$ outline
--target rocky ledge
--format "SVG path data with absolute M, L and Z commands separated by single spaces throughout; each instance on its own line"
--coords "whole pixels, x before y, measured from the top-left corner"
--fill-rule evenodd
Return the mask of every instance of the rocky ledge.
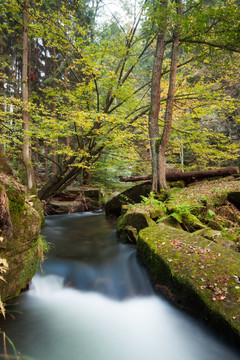
M 57 194 L 48 202 L 44 206 L 44 212 L 46 215 L 57 214 L 65 214 L 77 212 L 92 211 L 100 210 L 103 206 L 102 195 L 101 190 L 97 188 L 84 187 L 80 187 L 74 186 L 76 187 L 69 186 L 63 193 Z
M 43 257 L 43 242 L 40 234 L 41 224 L 44 220 L 40 202 L 35 196 L 27 197 L 25 188 L 14 179 L 7 163 L 2 167 L 3 162 L 0 161 L 0 252 L 0 291 L 1 301 L 5 301 L 8 298 L 17 295 L 31 280 L 38 268 L 39 258 Z
M 147 268 L 157 291 L 164 295 L 181 307 L 203 319 L 231 338 L 240 347 L 240 270 L 240 213 L 238 205 L 238 201 L 240 194 L 240 178 L 229 178 L 224 180 L 206 181 L 197 183 L 185 188 L 174 188 L 165 194 L 165 202 L 150 194 L 149 198 L 143 198 L 142 203 L 122 206 L 122 216 L 118 219 L 117 230 L 120 237 L 125 242 L 136 243 L 138 256 Z

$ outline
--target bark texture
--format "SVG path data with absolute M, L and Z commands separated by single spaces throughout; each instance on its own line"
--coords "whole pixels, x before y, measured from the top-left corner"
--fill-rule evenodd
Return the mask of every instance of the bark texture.
M 158 121 L 160 108 L 160 97 L 161 89 L 160 89 L 163 60 L 165 48 L 166 22 L 167 2 L 165 0 L 163 9 L 165 12 L 164 20 L 157 37 L 157 41 L 155 58 L 152 76 L 151 89 L 151 103 L 149 115 L 149 135 L 151 152 L 152 170 L 152 190 L 157 192 L 160 190 L 159 185 L 159 170 L 160 172 L 159 163 L 159 159 L 160 137 Z
M 239 168 L 237 167 L 228 167 L 224 168 L 207 170 L 196 171 L 184 172 L 172 170 L 166 172 L 166 180 L 170 182 L 173 181 L 177 181 L 181 180 L 185 182 L 186 183 L 191 183 L 198 180 L 202 180 L 207 178 L 218 177 L 223 177 L 232 175 L 240 173 L 239 172 Z M 147 181 L 151 180 L 151 175 L 146 175 L 148 176 L 142 176 L 124 177 L 120 177 L 119 180 L 123 182 L 128 182 Z
M 173 113 L 174 98 L 175 94 L 176 82 L 178 62 L 179 46 L 179 33 L 178 24 L 177 24 L 174 31 L 173 36 L 173 41 L 171 63 L 170 68 L 169 85 L 167 102 L 165 114 L 164 128 L 162 133 L 160 149 L 159 154 L 159 185 L 160 189 L 167 189 L 166 172 L 166 162 L 165 155 L 171 132 Z M 178 5 L 177 9 L 177 13 L 180 18 L 182 14 L 181 0 L 175 0 L 176 4 Z
M 24 0 L 23 5 L 23 48 L 22 71 L 22 89 L 23 111 L 23 131 L 24 129 L 23 138 L 23 161 L 26 169 L 27 177 L 27 187 L 31 192 L 35 187 L 34 177 L 34 173 L 31 161 L 30 150 L 30 138 L 28 133 L 29 131 L 29 124 L 28 101 L 28 22 L 27 11 L 28 5 L 27 0 Z

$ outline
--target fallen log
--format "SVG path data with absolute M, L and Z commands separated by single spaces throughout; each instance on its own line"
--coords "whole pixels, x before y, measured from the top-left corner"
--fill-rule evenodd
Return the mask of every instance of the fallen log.
M 236 174 L 239 174 L 239 168 L 237 167 L 225 167 L 225 168 L 206 170 L 197 171 L 183 172 L 175 170 L 168 170 L 166 174 L 166 179 L 170 182 L 175 181 L 179 181 L 181 180 L 185 182 L 185 184 L 188 184 L 198 180 L 215 177 L 223 177 Z M 148 176 L 141 176 L 123 177 L 119 177 L 120 182 L 130 182 L 145 181 L 150 180 L 151 182 L 151 175 L 146 175 Z

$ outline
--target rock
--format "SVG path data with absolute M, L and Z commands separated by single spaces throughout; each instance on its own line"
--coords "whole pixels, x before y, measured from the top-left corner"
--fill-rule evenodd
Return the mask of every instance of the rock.
M 217 231 L 210 228 L 203 228 L 205 229 L 201 229 L 194 232 L 192 233 L 195 237 L 195 235 L 202 236 L 210 240 L 217 242 L 217 239 L 222 236 L 221 233 L 221 231 Z
M 126 213 L 119 218 L 117 224 L 117 232 L 120 238 L 123 242 L 127 242 L 136 243 L 137 239 L 137 235 L 140 230 L 152 225 L 156 223 L 150 218 L 150 216 L 148 212 L 140 212 L 132 211 L 130 208 Z
M 94 211 L 102 208 L 102 194 L 100 190 L 95 188 L 73 187 L 68 187 L 62 194 L 58 194 L 45 205 L 45 214 L 64 214 L 77 212 L 90 211 Z
M 156 207 L 152 209 L 151 208 L 149 212 L 150 214 L 151 220 L 152 218 L 154 220 L 159 219 L 165 216 L 165 212 L 164 212 L 162 207 Z
M 27 286 L 38 269 L 39 259 L 39 250 L 42 241 L 39 235 L 41 227 L 41 216 L 34 207 L 34 201 L 27 201 L 25 188 L 21 185 L 11 176 L 1 173 L 0 176 L 1 212 L 0 233 L 0 292 L 2 301 L 9 297 L 17 295 L 23 289 Z
M 146 183 L 142 183 L 135 186 L 121 193 L 114 197 L 109 201 L 105 204 L 105 209 L 106 215 L 113 215 L 117 216 L 117 217 L 121 215 L 121 206 L 124 204 L 129 204 L 138 203 L 142 201 L 142 196 L 148 196 L 151 190 L 151 184 Z
M 233 340 L 240 346 L 239 294 L 240 289 L 239 285 L 236 281 L 239 275 L 240 259 L 240 254 L 194 233 L 189 234 L 185 231 L 180 230 L 169 227 L 161 223 L 144 229 L 139 232 L 137 244 L 137 253 L 140 259 L 147 268 L 154 284 L 165 286 L 172 292 L 176 300 L 179 305 L 195 315 L 203 319 Z
M 215 220 L 211 220 L 210 222 L 209 220 L 208 227 L 209 227 L 214 230 L 222 231 L 223 229 L 221 225 L 216 221 Z
M 182 228 L 178 221 L 175 219 L 171 217 L 166 218 L 163 222 L 165 224 L 174 228 L 176 228 L 182 230 Z

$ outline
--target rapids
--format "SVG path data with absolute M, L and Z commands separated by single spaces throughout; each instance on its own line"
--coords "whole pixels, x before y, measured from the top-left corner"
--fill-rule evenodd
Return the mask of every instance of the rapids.
M 52 248 L 43 267 L 44 276 L 40 271 L 34 278 L 28 292 L 22 294 L 18 299 L 18 304 L 13 307 L 19 312 L 14 314 L 15 320 L 8 315 L 7 320 L 1 322 L 1 328 L 14 343 L 22 359 L 51 360 L 210 360 L 238 360 L 240 354 L 237 350 L 225 343 L 209 330 L 206 326 L 177 309 L 162 298 L 154 295 L 147 273 L 138 261 L 134 247 L 119 243 L 112 225 L 102 213 L 79 213 L 75 214 L 46 217 L 46 225 L 42 232 L 52 244 Z M 11 354 L 11 345 L 7 351 Z

